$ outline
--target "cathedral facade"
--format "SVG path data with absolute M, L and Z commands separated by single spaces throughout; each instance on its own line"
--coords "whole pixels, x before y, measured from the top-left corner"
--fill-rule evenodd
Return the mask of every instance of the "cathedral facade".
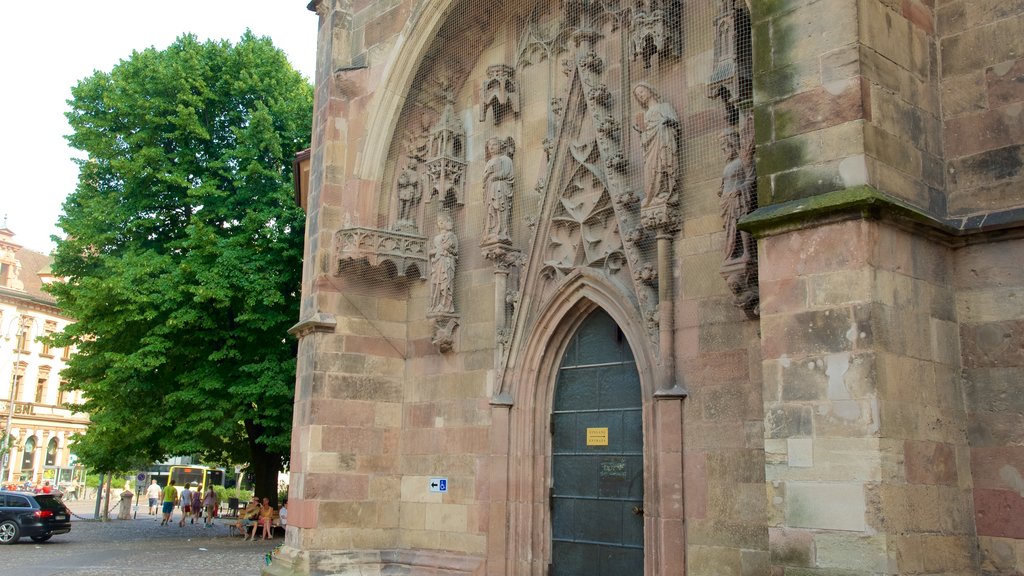
M 267 574 L 590 575 L 1009 575 L 1024 572 L 1024 266 L 1024 55 L 1024 9 L 1011 3 L 957 0 L 490 0 L 313 0 L 319 31 L 313 138 L 303 202 L 308 212 L 296 386 L 287 537 Z

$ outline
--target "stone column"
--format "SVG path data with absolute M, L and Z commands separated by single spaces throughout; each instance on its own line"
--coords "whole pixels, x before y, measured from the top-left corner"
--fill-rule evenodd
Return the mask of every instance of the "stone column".
M 823 2 L 753 3 L 754 81 L 759 207 L 741 225 L 758 236 L 769 534 L 773 573 L 856 574 L 980 574 L 974 525 L 965 417 L 959 386 L 959 348 L 950 247 L 908 220 L 940 231 L 945 214 L 936 212 L 933 194 L 942 187 L 941 121 L 938 116 L 937 59 L 925 4 L 911 0 L 914 10 L 902 10 L 879 0 L 827 0 Z

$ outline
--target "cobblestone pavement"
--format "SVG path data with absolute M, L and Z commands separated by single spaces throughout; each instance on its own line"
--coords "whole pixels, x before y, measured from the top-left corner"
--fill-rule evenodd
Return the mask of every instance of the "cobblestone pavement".
M 265 556 L 284 541 L 279 536 L 272 540 L 243 541 L 239 536 L 231 537 L 227 526 L 229 519 L 218 520 L 213 528 L 205 528 L 202 524 L 178 526 L 179 510 L 175 512 L 175 522 L 168 526 L 160 526 L 160 515 L 149 516 L 147 506 L 140 507 L 135 520 L 93 521 L 94 502 L 68 502 L 75 515 L 70 533 L 55 536 L 47 542 L 38 544 L 24 537 L 17 544 L 0 547 L 0 574 L 7 576 L 120 576 L 128 575 L 163 576 L 190 574 L 225 576 L 258 576 L 265 563 Z

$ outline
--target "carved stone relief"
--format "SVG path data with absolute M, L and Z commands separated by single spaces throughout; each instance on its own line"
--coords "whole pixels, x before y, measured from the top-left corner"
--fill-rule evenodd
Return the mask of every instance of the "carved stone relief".
M 632 16 L 632 25 L 631 46 L 634 60 L 639 58 L 645 68 L 650 68 L 654 59 L 660 64 L 663 58 L 670 55 L 678 55 L 678 32 L 672 32 L 679 30 L 679 10 L 676 0 L 636 0 Z
M 430 131 L 426 163 L 431 185 L 428 202 L 437 199 L 445 209 L 463 205 L 464 179 L 466 167 L 466 132 L 454 109 L 454 89 L 446 82 L 442 84 L 443 110 L 437 122 Z
M 408 275 L 414 268 L 422 279 L 427 277 L 427 262 L 426 239 L 421 236 L 394 231 L 380 230 L 362 227 L 345 226 L 334 235 L 335 274 L 341 274 L 345 262 L 365 259 L 371 266 L 378 266 L 386 262 L 392 264 L 400 275 Z
M 486 121 L 487 111 L 491 111 L 492 119 L 495 126 L 500 124 L 508 111 L 518 116 L 520 107 L 518 89 L 514 76 L 515 69 L 505 64 L 497 64 L 487 67 L 487 76 L 481 88 L 480 122 Z
M 544 264 L 552 277 L 559 277 L 579 266 L 598 267 L 615 274 L 625 265 L 622 245 L 612 199 L 605 182 L 596 142 L 587 143 L 571 145 L 571 154 L 575 161 L 572 173 L 560 194 L 559 200 L 551 219 L 547 253 Z
M 745 3 L 740 0 L 721 0 L 715 22 L 714 68 L 707 86 L 707 97 L 720 100 L 723 107 L 723 116 L 728 126 L 721 136 L 721 143 L 725 161 L 719 194 L 721 214 L 725 231 L 724 252 L 720 273 L 734 296 L 734 304 L 742 309 L 751 319 L 759 317 L 759 297 L 756 245 L 751 235 L 738 229 L 738 222 L 757 207 L 753 117 L 750 108 L 751 89 L 750 38 L 749 14 Z

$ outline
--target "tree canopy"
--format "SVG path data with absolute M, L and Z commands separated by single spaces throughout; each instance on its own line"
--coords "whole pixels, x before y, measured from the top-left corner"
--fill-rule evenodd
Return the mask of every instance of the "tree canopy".
M 90 414 L 89 433 L 77 440 L 76 451 L 85 463 L 113 470 L 115 462 L 158 461 L 170 455 L 199 454 L 213 462 L 250 462 L 260 490 L 269 496 L 276 494 L 276 474 L 289 453 L 296 345 L 286 331 L 297 320 L 305 213 L 292 200 L 292 162 L 297 151 L 309 146 L 313 89 L 269 40 L 246 32 L 237 44 L 197 40 L 192 34 L 180 37 L 166 49 L 137 51 L 107 72 L 98 71 L 72 88 L 69 143 L 85 153 L 76 191 L 67 198 L 59 223 L 67 238 L 57 240 L 52 272 L 66 281 L 49 287 L 62 309 L 77 321 L 56 337 L 57 344 L 72 344 L 78 348 L 63 375 L 71 389 L 82 390 L 85 400 L 78 408 Z

